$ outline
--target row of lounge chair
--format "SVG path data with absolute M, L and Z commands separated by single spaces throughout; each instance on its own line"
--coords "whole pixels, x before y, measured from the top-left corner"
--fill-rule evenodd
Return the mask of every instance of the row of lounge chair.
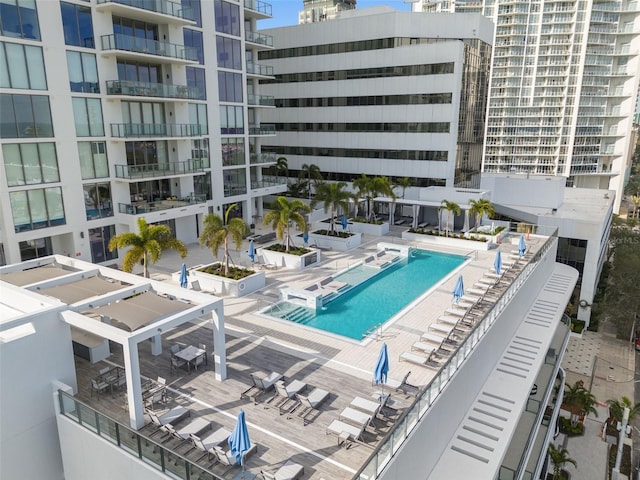
M 377 268 L 385 268 L 391 265 L 400 260 L 400 256 L 387 251 L 388 250 L 380 250 L 374 255 L 372 255 L 366 258 L 363 263 L 366 266 Z
M 375 431 L 373 432 L 377 434 L 378 427 L 376 421 L 379 415 L 384 415 L 383 411 L 390 396 L 388 393 L 381 396 L 379 401 L 370 400 L 359 396 L 354 398 L 347 407 L 342 410 L 337 419 L 333 420 L 327 428 L 326 435 L 335 435 L 338 439 L 338 446 L 344 445 L 347 449 L 351 443 L 359 443 L 369 446 L 362 437 L 369 426 Z

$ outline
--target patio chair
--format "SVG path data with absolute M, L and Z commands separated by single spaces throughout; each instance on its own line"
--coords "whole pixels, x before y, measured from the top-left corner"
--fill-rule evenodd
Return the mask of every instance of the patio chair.
M 213 448 L 228 440 L 228 439 L 232 432 L 222 427 L 212 429 L 214 430 L 210 434 L 205 437 L 201 437 L 196 434 L 190 434 L 190 437 L 193 442 L 195 448 L 205 453 L 209 458 L 214 455 Z
M 190 416 L 190 411 L 182 406 L 178 406 L 160 415 L 157 414 L 152 410 L 147 409 L 147 412 L 153 424 L 158 428 L 149 435 L 151 436 L 155 434 L 159 431 L 165 431 L 167 429 L 159 430 L 169 424 L 173 425 Z
M 366 445 L 362 439 L 362 436 L 365 430 L 365 425 L 358 427 L 342 421 L 340 420 L 335 420 L 326 428 L 326 434 L 336 435 L 338 438 L 338 446 L 345 445 L 346 449 L 350 447 L 351 442 L 357 442 Z
M 204 354 L 205 361 L 205 365 L 208 365 L 208 355 L 207 348 L 206 344 L 201 343 L 198 346 L 200 349 L 205 351 L 205 356 Z
M 264 408 L 277 408 L 281 416 L 293 409 L 293 407 L 297 405 L 297 401 L 295 398 L 296 394 L 303 390 L 307 387 L 306 383 L 298 380 L 294 380 L 287 385 L 285 385 L 284 381 L 279 381 L 274 384 L 276 393 L 264 403 Z
M 174 429 L 171 433 L 176 438 L 182 441 L 190 439 L 192 434 L 197 435 L 201 434 L 202 432 L 211 428 L 211 422 L 204 418 L 200 417 L 193 420 L 183 427 L 177 430 Z
M 304 467 L 301 465 L 290 460 L 288 460 L 276 470 L 270 473 L 268 470 L 261 470 L 261 474 L 264 480 L 296 480 L 300 478 L 304 473 Z
M 349 284 L 344 282 L 338 281 L 331 277 L 327 277 L 319 282 L 320 288 L 332 291 L 339 291 L 349 286 Z
M 207 355 L 206 352 L 195 358 L 193 362 L 195 370 L 197 371 L 198 370 L 198 366 L 206 366 L 207 361 L 206 360 Z
M 108 389 L 110 388 L 110 384 L 99 377 L 95 378 L 90 379 L 91 385 L 91 396 L 92 398 L 94 391 L 98 394 L 102 393 Z
M 213 446 L 213 453 L 221 464 L 232 467 L 237 465 L 236 458 L 230 452 L 230 450 L 226 450 L 219 446 Z M 244 459 L 245 459 L 257 452 L 258 447 L 256 443 L 252 443 L 250 448 L 244 455 Z
M 400 382 L 396 380 L 391 378 L 387 378 L 385 385 L 394 390 L 398 392 L 402 392 L 406 395 L 416 395 L 420 391 L 420 387 L 409 383 L 408 379 L 412 371 L 408 371 Z
M 322 403 L 328 399 L 330 395 L 328 391 L 318 388 L 314 388 L 307 397 L 299 394 L 295 394 L 298 404 L 289 412 L 288 419 L 292 418 L 291 414 L 295 413 L 297 417 L 302 419 L 304 427 L 309 423 L 309 416 L 313 414 L 319 414 L 319 410 L 318 408 Z
M 422 366 L 428 366 L 429 357 L 424 357 L 426 356 L 408 352 L 403 352 L 399 358 L 400 361 L 404 361 L 416 364 Z
M 256 405 L 258 402 L 258 398 L 264 393 L 273 387 L 274 384 L 279 381 L 284 379 L 283 375 L 276 372 L 272 372 L 268 375 L 263 372 L 255 372 L 250 374 L 253 385 L 241 393 L 240 399 L 247 398 L 252 399 Z
M 172 354 L 170 361 L 171 361 L 170 368 L 171 372 L 173 373 L 173 371 L 187 365 L 187 361 L 179 358 Z

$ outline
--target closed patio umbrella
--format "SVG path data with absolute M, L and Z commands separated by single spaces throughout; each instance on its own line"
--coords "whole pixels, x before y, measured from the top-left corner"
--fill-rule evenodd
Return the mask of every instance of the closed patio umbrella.
M 180 280 L 180 285 L 183 289 L 188 287 L 188 274 L 187 270 L 186 265 L 184 262 L 181 267 Z
M 374 380 L 376 384 L 381 384 L 381 393 L 380 400 L 382 401 L 384 394 L 383 384 L 386 383 L 389 369 L 389 362 L 388 357 L 387 346 L 384 342 L 380 350 L 374 371 Z
M 230 448 L 230 452 L 235 458 L 237 463 L 242 466 L 243 477 L 244 475 L 244 454 L 251 449 L 251 444 L 248 433 L 248 429 L 246 423 L 244 410 L 240 410 L 238 415 L 236 424 L 228 439 L 228 443 Z
M 252 238 L 249 243 L 248 254 L 248 256 L 251 262 L 254 263 L 255 261 L 255 250 L 254 241 Z
M 501 271 L 502 267 L 501 253 L 499 249 L 496 253 L 496 256 L 494 262 L 494 269 L 496 274 L 499 275 Z
M 519 240 L 518 248 L 519 256 L 522 257 L 524 256 L 527 249 L 524 236 L 522 234 Z
M 453 297 L 456 304 L 459 303 L 460 298 L 464 295 L 464 288 L 463 279 L 462 275 L 460 275 L 457 281 L 453 291 Z

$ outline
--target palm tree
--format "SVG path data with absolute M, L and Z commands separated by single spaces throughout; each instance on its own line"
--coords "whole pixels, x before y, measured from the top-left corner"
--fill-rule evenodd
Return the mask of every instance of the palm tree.
M 638 209 L 640 205 L 640 195 L 633 195 L 629 196 L 629 198 L 633 206 L 633 211 L 632 218 L 638 217 Z
M 575 460 L 569 457 L 569 453 L 567 449 L 562 447 L 558 448 L 554 444 L 550 444 L 548 451 L 550 457 L 553 464 L 553 480 L 562 480 L 562 469 L 565 465 L 569 463 L 576 467 L 578 466 Z
M 214 257 L 217 257 L 219 249 L 222 245 L 224 252 L 222 263 L 225 275 L 229 274 L 229 238 L 233 240 L 236 249 L 240 248 L 244 235 L 248 229 L 246 224 L 242 218 L 233 218 L 229 219 L 229 214 L 238 204 L 232 204 L 225 210 L 224 220 L 219 216 L 212 213 L 207 215 L 203 220 L 204 228 L 199 238 L 199 244 L 211 248 Z
M 290 249 L 290 236 L 289 231 L 291 223 L 295 224 L 299 230 L 306 230 L 306 222 L 303 214 L 311 211 L 310 207 L 301 201 L 296 199 L 289 201 L 286 197 L 280 196 L 271 204 L 271 210 L 265 215 L 263 223 L 266 225 L 271 224 L 277 235 L 278 239 L 282 240 L 287 253 Z
M 335 213 L 338 208 L 342 209 L 342 212 L 346 214 L 351 196 L 349 192 L 345 190 L 347 185 L 346 182 L 339 182 L 335 183 L 324 183 L 319 185 L 316 190 L 316 195 L 311 204 L 312 209 L 319 202 L 323 202 L 325 213 L 330 210 L 331 214 L 330 219 L 330 228 L 331 234 L 334 234 L 335 229 L 334 222 Z
M 447 237 L 451 231 L 450 226 L 451 214 L 455 216 L 461 214 L 461 209 L 459 205 L 455 202 L 446 200 L 442 200 L 441 205 L 438 211 L 445 210 L 447 211 L 447 217 L 446 228 L 445 230 Z
M 402 194 L 401 198 L 404 199 L 405 197 L 405 193 L 407 188 L 411 186 L 412 180 L 408 177 L 404 177 L 399 179 L 396 181 L 395 187 L 399 187 L 402 188 Z
M 366 202 L 366 218 L 367 222 L 372 223 L 375 221 L 375 213 L 373 203 L 373 199 L 379 195 L 384 195 L 390 197 L 394 200 L 397 198 L 394 192 L 391 184 L 388 178 L 384 176 L 373 177 L 371 178 L 366 176 L 366 174 L 360 174 L 362 176 L 352 182 L 357 191 L 356 196 L 356 202 L 361 201 L 363 197 Z
M 640 403 L 638 403 L 634 406 L 629 398 L 623 395 L 620 400 L 616 400 L 610 399 L 605 402 L 609 408 L 610 418 L 618 422 L 622 422 L 624 411 L 625 408 L 629 408 L 630 412 L 629 417 L 629 423 L 633 420 L 640 411 Z
M 286 158 L 284 157 L 279 157 L 276 161 L 275 168 L 276 176 L 280 176 L 281 172 L 284 176 L 288 176 L 289 171 L 288 168 L 288 162 Z
M 306 163 L 302 165 L 299 176 L 301 178 L 307 179 L 308 183 L 307 185 L 308 191 L 308 198 L 311 199 L 311 185 L 313 179 L 316 186 L 317 187 L 322 180 L 322 175 L 320 170 L 318 166 L 314 164 L 306 164 Z
M 135 265 L 142 260 L 145 278 L 149 277 L 148 265 L 149 259 L 153 265 L 159 260 L 163 251 L 169 249 L 175 250 L 180 254 L 181 258 L 185 258 L 187 254 L 187 246 L 181 241 L 172 236 L 171 229 L 166 225 L 159 225 L 147 224 L 146 220 L 142 217 L 137 220 L 139 233 L 128 232 L 116 235 L 111 238 L 108 247 L 110 251 L 127 247 L 131 247 L 124 256 L 123 261 L 123 270 L 130 273 Z
M 475 227 L 476 231 L 481 224 L 481 220 L 484 215 L 491 217 L 495 216 L 495 209 L 493 205 L 488 199 L 481 198 L 477 200 L 472 200 L 469 202 L 471 206 L 469 213 L 475 216 Z
M 595 397 L 589 390 L 585 389 L 581 381 L 577 381 L 573 385 L 565 384 L 565 390 L 563 399 L 563 403 L 571 413 L 571 423 L 575 426 L 578 422 L 579 415 L 587 415 L 592 412 L 597 418 L 598 414 L 596 407 L 597 402 Z

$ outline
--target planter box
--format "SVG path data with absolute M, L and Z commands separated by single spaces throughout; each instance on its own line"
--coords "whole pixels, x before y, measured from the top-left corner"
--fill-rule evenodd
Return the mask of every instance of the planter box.
M 402 234 L 402 238 L 409 241 L 414 241 L 428 244 L 448 246 L 468 250 L 482 250 L 487 251 L 491 243 L 490 241 L 484 242 L 476 241 L 439 236 L 411 233 L 405 230 Z
M 353 233 L 360 233 L 370 235 L 381 236 L 385 235 L 389 233 L 389 223 L 387 222 L 380 224 L 373 224 L 367 223 L 353 222 L 348 225 L 349 231 Z
M 489 242 L 492 243 L 496 244 L 500 244 L 502 241 L 506 236 L 510 229 L 506 228 L 495 235 L 492 235 L 480 234 L 473 231 L 467 232 L 471 235 L 474 235 L 488 239 Z M 518 239 L 519 241 L 519 236 Z
M 309 235 L 309 243 L 314 244 L 320 248 L 325 248 L 340 251 L 347 251 L 360 246 L 362 233 L 353 233 L 349 238 L 343 238 L 331 236 L 317 234 L 310 232 Z
M 190 285 L 193 281 L 198 281 L 200 288 L 204 291 L 212 292 L 218 295 L 225 295 L 233 297 L 241 297 L 253 292 L 265 286 L 265 272 L 255 272 L 251 275 L 240 280 L 227 279 L 223 277 L 202 272 L 195 269 L 189 271 L 188 281 Z M 180 272 L 172 274 L 172 278 L 179 283 Z M 205 268 L 210 265 L 204 265 L 197 268 Z
M 269 250 L 265 248 L 259 248 L 257 254 L 262 257 L 264 263 L 268 265 L 272 265 L 279 268 L 284 268 L 297 270 L 301 270 L 307 268 L 320 262 L 321 258 L 320 250 L 314 249 L 310 252 L 303 255 L 295 255 Z

